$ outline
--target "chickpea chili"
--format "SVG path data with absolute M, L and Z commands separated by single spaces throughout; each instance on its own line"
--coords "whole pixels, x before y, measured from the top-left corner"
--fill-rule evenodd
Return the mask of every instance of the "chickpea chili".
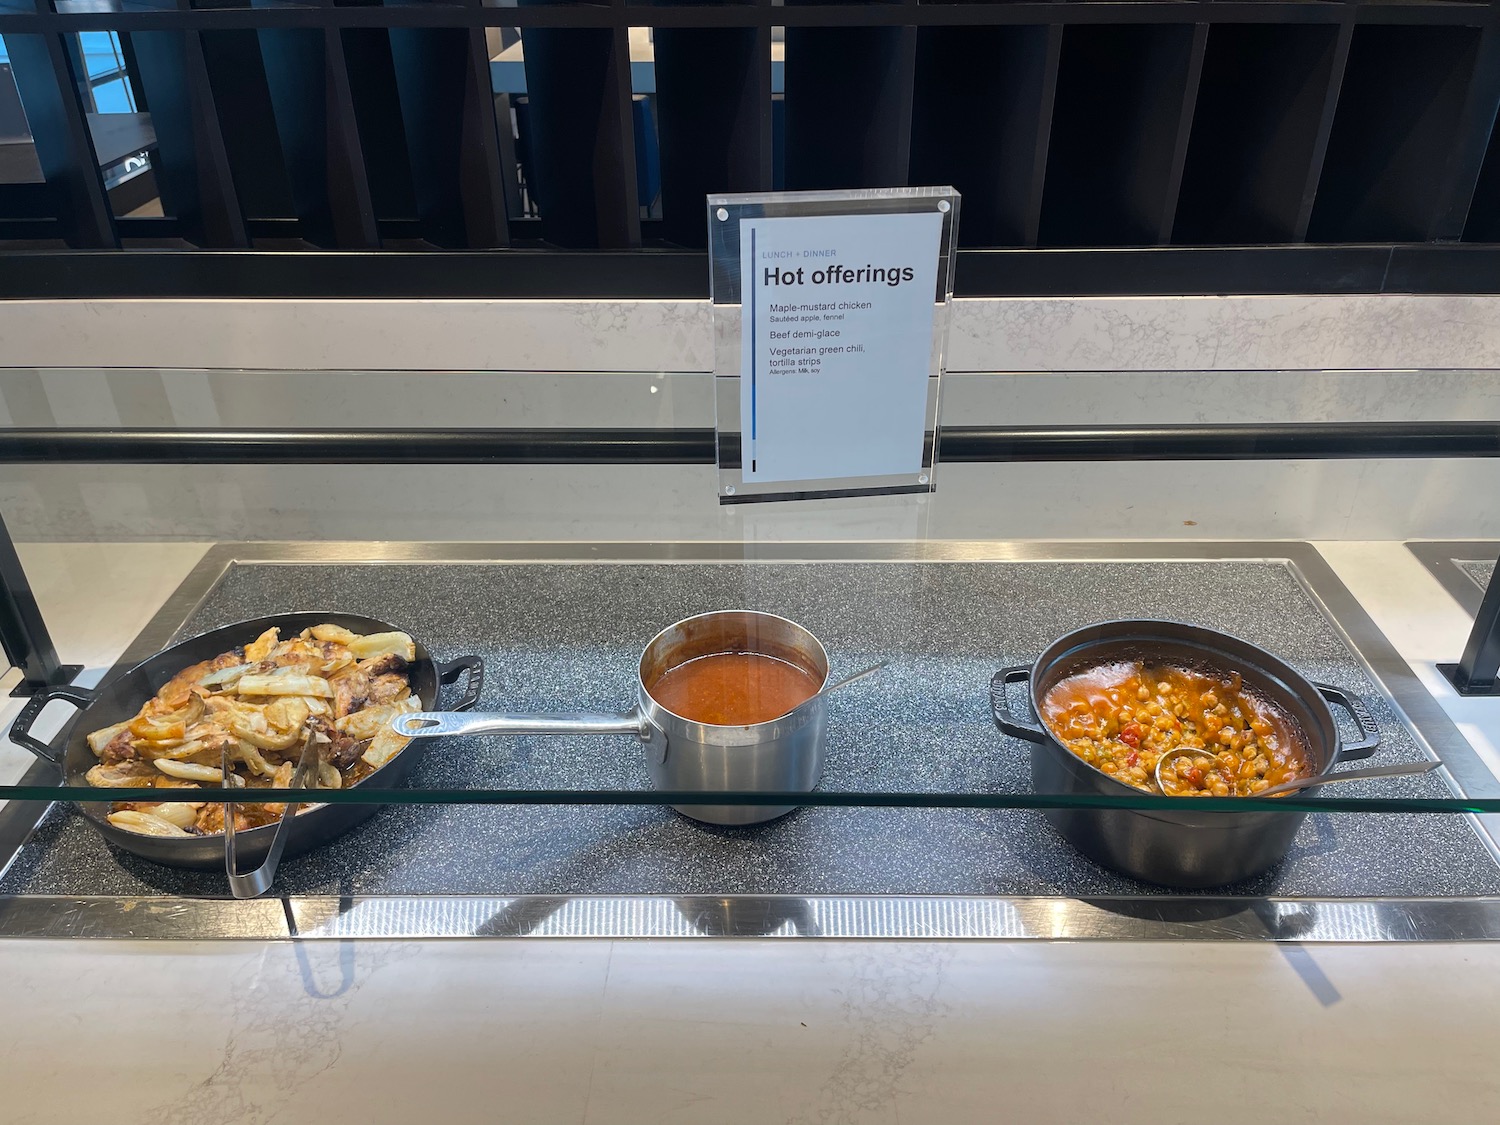
M 1123 661 L 1089 669 L 1061 680 L 1047 691 L 1042 701 L 1042 717 L 1055 737 L 1075 755 L 1121 782 L 1156 793 L 1154 771 L 1161 756 L 1180 749 L 1200 752 L 1178 754 L 1163 768 L 1163 791 L 1172 796 L 1251 796 L 1281 782 L 1312 774 L 1303 739 L 1293 720 L 1245 689 L 1237 671 L 1220 676 L 1183 668 Z

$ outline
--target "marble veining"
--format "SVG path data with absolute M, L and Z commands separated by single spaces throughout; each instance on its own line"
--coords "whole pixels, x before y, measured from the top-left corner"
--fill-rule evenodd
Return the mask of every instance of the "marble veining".
M 168 1095 L 147 1110 L 145 1116 L 164 1125 L 198 1125 L 206 1121 L 262 1122 L 295 1105 L 300 1094 L 345 1062 L 343 1041 L 352 1003 L 377 973 L 419 954 L 416 944 L 341 941 L 323 946 L 295 945 L 287 955 L 272 955 L 268 948 L 231 969 L 225 1019 L 211 1030 L 212 1049 L 220 1056 L 213 1070 L 186 1090 Z M 282 997 L 281 1003 L 265 1003 L 267 994 Z
M 1500 1090 L 1490 1058 L 1497 1020 L 1490 1005 L 1476 1002 L 1500 972 L 1500 946 L 1449 944 L 1414 947 L 1331 946 L 1302 952 L 1340 995 L 1324 1006 L 1282 950 L 1261 944 L 1187 948 L 1180 944 L 685 943 L 441 942 L 305 947 L 282 943 L 96 943 L 5 942 L 0 1001 L 29 1015 L 0 1025 L 6 1124 L 238 1122 L 271 1125 L 308 1120 L 397 1125 L 436 1120 L 458 1125 L 520 1120 L 573 1125 L 694 1125 L 971 1123 L 1018 1119 L 1038 1125 L 1096 1120 L 1142 1125 L 1205 1120 L 1204 1082 L 1152 1079 L 1157 1044 L 1186 1037 L 1211 1056 L 1236 1060 L 1212 1081 L 1211 1119 L 1226 1125 L 1282 1120 L 1397 1125 L 1436 1118 L 1484 1121 Z M 305 979 L 342 981 L 346 961 L 352 986 L 333 998 L 309 994 Z M 1080 1045 L 1102 1045 L 1080 1063 Z
M 850 958 L 838 1010 L 850 1041 L 824 1078 L 814 1098 L 786 1117 L 787 1125 L 828 1125 L 867 1115 L 878 1115 L 884 1108 L 897 1102 L 923 1047 L 952 1016 L 953 1008 L 945 987 L 945 970 L 953 961 L 952 946 L 903 946 L 889 952 L 868 947 Z
M 1225 370 L 1500 367 L 1500 297 L 1384 294 L 1380 295 L 978 299 L 956 301 L 947 361 L 950 371 Z
M 112 367 L 128 354 L 132 366 L 337 370 L 712 371 L 710 312 L 707 300 L 179 300 L 16 301 L 0 303 L 0 338 L 7 341 L 7 365 L 37 367 Z
M 715 362 L 711 306 L 707 300 L 540 300 L 320 301 L 232 300 L 11 301 L 0 304 L 0 338 L 8 342 L 7 364 L 22 367 L 110 367 L 128 353 L 133 366 L 376 370 L 713 371 Z M 1346 295 L 962 298 L 955 300 L 947 359 L 950 371 L 1138 370 L 1500 367 L 1500 297 L 1489 295 L 1350 294 Z

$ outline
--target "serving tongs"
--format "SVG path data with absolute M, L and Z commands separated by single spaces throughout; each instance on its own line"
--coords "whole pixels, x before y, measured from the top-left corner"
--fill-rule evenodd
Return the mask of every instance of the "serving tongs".
M 293 820 L 301 804 L 286 804 L 266 856 L 261 865 L 248 872 L 239 873 L 236 853 L 235 804 L 226 802 L 224 809 L 225 867 L 232 895 L 238 899 L 255 898 L 266 892 L 274 880 L 280 860 L 289 838 Z M 289 784 L 292 789 L 312 788 L 308 781 L 316 779 L 319 756 L 313 727 L 305 727 L 297 766 Z M 229 750 L 226 746 L 223 756 L 223 783 L 226 788 L 234 788 Z

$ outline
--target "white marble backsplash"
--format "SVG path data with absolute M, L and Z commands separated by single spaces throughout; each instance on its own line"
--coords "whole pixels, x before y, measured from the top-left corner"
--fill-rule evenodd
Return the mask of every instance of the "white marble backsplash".
M 1500 367 L 1500 296 L 1389 295 L 1084 298 L 1020 298 L 958 301 L 950 336 L 948 369 L 959 371 L 1092 371 L 1153 370 L 1232 371 L 1300 369 Z
M 487 371 L 711 371 L 711 315 L 707 301 L 505 300 L 322 301 L 193 300 L 0 301 L 0 365 L 30 367 L 138 367 L 318 370 Z
M 0 365 L 20 367 L 173 367 L 491 371 L 710 371 L 714 365 L 710 306 L 703 300 L 520 300 L 334 301 L 188 300 L 0 301 Z M 955 301 L 947 366 L 950 371 L 1201 370 L 1500 367 L 1500 296 L 1386 295 L 1286 296 L 973 298 Z
M 720 509 L 712 470 L 704 467 L 0 466 L 0 509 L 16 537 L 33 540 L 316 538 L 361 539 L 537 539 L 1188 537 L 1363 539 L 1500 535 L 1500 504 L 1482 487 L 1489 461 L 1365 461 L 940 465 L 935 497 Z M 711 321 L 704 301 L 455 301 L 409 302 L 98 301 L 0 303 L 0 425 L 169 427 L 712 427 Z M 963 300 L 956 306 L 942 411 L 945 426 L 1500 419 L 1500 297 L 1341 296 Z

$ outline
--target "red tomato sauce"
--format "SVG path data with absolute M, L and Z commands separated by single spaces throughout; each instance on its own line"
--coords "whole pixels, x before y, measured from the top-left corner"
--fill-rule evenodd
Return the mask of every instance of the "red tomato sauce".
M 797 665 L 760 653 L 720 653 L 696 658 L 668 670 L 647 688 L 649 693 L 659 704 L 680 717 L 699 723 L 727 726 L 751 725 L 782 717 L 818 692 L 822 683 L 810 673 Z

